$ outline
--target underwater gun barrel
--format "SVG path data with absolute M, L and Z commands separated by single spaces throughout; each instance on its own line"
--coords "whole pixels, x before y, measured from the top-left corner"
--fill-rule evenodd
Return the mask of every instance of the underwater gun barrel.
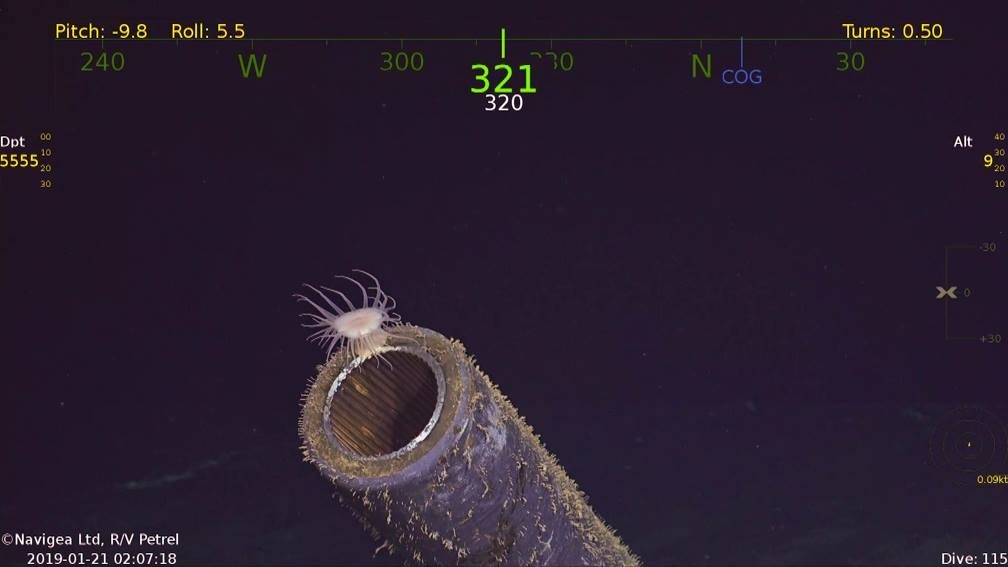
M 304 456 L 335 484 L 339 498 L 380 545 L 377 549 L 420 564 L 638 565 L 638 559 L 611 529 L 591 510 L 586 498 L 513 407 L 465 351 L 462 344 L 425 328 L 406 325 L 391 330 L 387 343 L 367 355 L 354 358 L 344 349 L 319 368 L 319 373 L 305 394 L 300 423 Z

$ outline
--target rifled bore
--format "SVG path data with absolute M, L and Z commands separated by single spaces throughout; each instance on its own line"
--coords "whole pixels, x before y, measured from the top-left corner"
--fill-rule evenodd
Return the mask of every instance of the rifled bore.
M 439 385 L 435 370 L 419 353 L 402 350 L 391 350 L 383 353 L 381 358 L 376 356 L 357 361 L 338 376 L 330 389 L 326 409 L 326 432 L 331 442 L 343 450 L 364 458 L 380 457 L 409 449 L 424 438 L 437 418 Z

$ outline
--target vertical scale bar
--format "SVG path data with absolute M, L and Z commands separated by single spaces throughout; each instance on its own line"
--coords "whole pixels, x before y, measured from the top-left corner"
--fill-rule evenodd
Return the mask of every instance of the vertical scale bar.
M 506 49 L 506 35 L 505 28 L 502 26 L 500 35 L 501 39 L 501 44 L 500 48 L 501 52 L 501 60 L 505 59 Z
M 946 245 L 944 252 L 944 282 L 943 284 L 946 289 L 949 287 L 948 279 L 949 249 Z M 944 337 L 947 342 L 949 339 L 949 334 L 948 327 L 949 329 L 948 316 L 949 316 L 948 301 L 944 301 Z

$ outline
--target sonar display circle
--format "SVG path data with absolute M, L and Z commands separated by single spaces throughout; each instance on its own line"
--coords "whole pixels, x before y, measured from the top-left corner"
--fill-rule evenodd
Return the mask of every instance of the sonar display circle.
M 975 484 L 977 475 L 1003 472 L 1008 461 L 1008 430 L 1000 419 L 990 411 L 977 406 L 961 406 L 946 415 L 937 425 L 930 439 L 930 460 L 932 464 L 962 482 Z

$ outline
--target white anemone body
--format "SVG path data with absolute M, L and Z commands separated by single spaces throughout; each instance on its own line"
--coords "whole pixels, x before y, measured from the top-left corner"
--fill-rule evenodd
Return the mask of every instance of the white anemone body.
M 335 349 L 345 347 L 351 357 L 368 356 L 387 343 L 389 335 L 387 328 L 400 323 L 400 317 L 392 312 L 395 307 L 395 300 L 382 291 L 378 280 L 370 274 L 361 270 L 353 270 L 371 278 L 374 282 L 373 286 L 366 287 L 356 280 L 346 276 L 335 276 L 352 282 L 362 291 L 363 303 L 359 306 L 354 305 L 344 293 L 321 285 L 321 288 L 341 298 L 346 307 L 340 306 L 316 287 L 306 284 L 304 285 L 320 296 L 325 303 L 325 307 L 302 294 L 295 294 L 296 298 L 311 305 L 317 312 L 300 314 L 310 319 L 310 323 L 304 323 L 303 326 L 318 329 L 309 336 L 309 340 L 317 341 L 325 347 L 327 361 Z

